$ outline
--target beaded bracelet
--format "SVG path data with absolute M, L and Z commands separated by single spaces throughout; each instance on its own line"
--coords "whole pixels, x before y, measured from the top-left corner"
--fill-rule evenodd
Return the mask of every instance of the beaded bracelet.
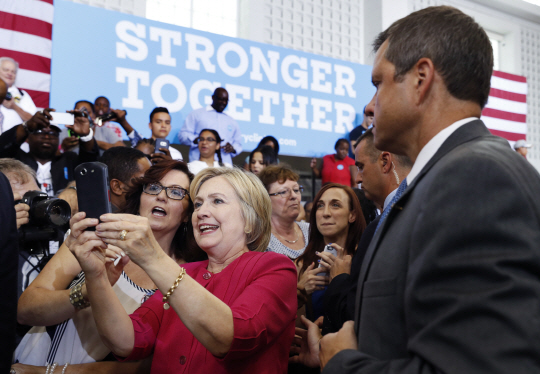
M 82 285 L 85 283 L 83 282 L 73 287 L 70 291 L 70 301 L 73 306 L 77 309 L 79 310 L 84 309 L 90 306 L 90 302 L 84 299 L 83 295 L 82 294 Z
M 169 303 L 167 302 L 169 297 L 171 296 L 174 291 L 178 286 L 180 282 L 183 278 L 186 273 L 186 272 L 185 268 L 181 268 L 180 274 L 179 275 L 167 293 L 163 298 L 164 305 L 163 306 L 165 310 L 169 309 L 170 307 Z
M 61 374 L 65 374 L 67 367 L 69 364 L 70 363 L 66 363 L 61 373 Z

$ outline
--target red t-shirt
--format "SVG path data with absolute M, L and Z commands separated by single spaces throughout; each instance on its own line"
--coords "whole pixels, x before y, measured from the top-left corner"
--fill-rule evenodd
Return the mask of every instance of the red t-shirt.
M 334 153 L 323 157 L 322 176 L 322 184 L 331 183 L 337 183 L 349 186 L 351 186 L 351 179 L 350 166 L 354 166 L 355 164 L 354 160 L 347 156 L 342 160 L 337 160 Z
M 216 358 L 199 342 L 185 326 L 172 308 L 164 311 L 162 299 L 163 295 L 158 291 L 130 316 L 134 327 L 135 337 L 135 346 L 130 356 L 122 360 L 130 361 L 142 359 L 154 353 L 151 373 L 203 373 L 208 374 L 231 373 L 286 373 L 290 347 L 294 336 L 297 305 L 296 285 L 297 281 L 296 269 L 293 263 L 285 256 L 271 252 L 248 252 L 239 257 L 218 274 L 207 272 L 208 260 L 184 265 L 188 274 L 209 291 L 229 306 L 233 313 L 234 337 L 230 352 L 223 358 Z

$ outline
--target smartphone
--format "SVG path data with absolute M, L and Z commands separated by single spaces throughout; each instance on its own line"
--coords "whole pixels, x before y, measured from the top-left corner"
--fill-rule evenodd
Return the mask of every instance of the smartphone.
M 74 136 L 78 138 L 80 138 L 80 135 L 76 134 L 75 131 L 74 131 L 71 129 L 67 129 L 68 137 L 70 137 Z
M 57 125 L 55 126 L 62 125 L 73 125 L 74 123 L 74 115 L 70 113 L 54 112 L 50 112 L 52 119 L 50 122 L 51 125 Z
M 161 138 L 157 138 L 155 144 L 155 148 L 154 153 L 159 153 L 166 154 L 158 149 L 162 148 L 166 148 L 168 151 L 169 147 L 169 141 L 166 139 Z
M 98 219 L 103 214 L 112 212 L 110 200 L 109 180 L 108 175 L 108 169 L 105 164 L 98 162 L 89 162 L 81 164 L 75 168 L 75 178 L 77 190 L 77 195 L 79 210 L 86 212 L 86 218 L 94 218 Z M 96 227 L 91 227 L 86 230 L 94 231 Z
M 330 245 L 326 245 L 323 252 L 327 252 L 332 254 L 337 257 L 337 250 L 333 247 Z M 326 276 L 327 274 L 327 272 L 320 272 L 322 273 L 318 273 L 317 276 Z M 323 265 L 319 264 L 318 268 L 322 268 L 320 267 Z

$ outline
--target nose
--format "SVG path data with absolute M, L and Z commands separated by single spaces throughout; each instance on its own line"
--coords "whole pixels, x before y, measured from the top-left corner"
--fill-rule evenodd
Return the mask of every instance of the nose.
M 363 180 L 362 177 L 362 173 L 361 171 L 357 171 L 355 179 L 355 181 L 357 184 L 361 184 Z
M 370 102 L 366 105 L 365 112 L 366 116 L 374 116 L 375 103 L 376 97 L 376 93 L 375 93 Z
M 326 205 L 323 210 L 323 216 L 326 217 L 330 216 L 330 209 L 328 205 Z
M 203 201 L 200 206 L 195 210 L 194 215 L 195 216 L 196 214 L 197 219 L 200 220 L 205 219 L 203 218 L 208 218 L 210 215 L 207 208 L 207 203 L 206 205 Z M 194 226 L 195 228 L 195 223 Z
M 155 195 L 157 200 L 166 202 L 168 198 L 166 193 L 166 189 L 164 187 L 160 192 L 159 194 Z

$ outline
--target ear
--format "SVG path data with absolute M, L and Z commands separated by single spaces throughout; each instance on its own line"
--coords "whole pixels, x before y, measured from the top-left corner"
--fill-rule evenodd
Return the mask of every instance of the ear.
M 389 173 L 392 169 L 392 163 L 391 154 L 388 152 L 382 152 L 380 156 L 381 169 L 384 174 L 385 174 Z
M 149 129 L 152 130 L 152 124 L 150 121 L 148 124 Z
M 348 223 L 352 223 L 356 221 L 356 214 L 355 212 L 351 212 L 349 215 Z
M 220 143 L 217 143 L 216 146 L 215 151 L 217 151 L 221 148 Z
M 414 65 L 414 73 L 415 85 L 417 104 L 423 103 L 432 86 L 434 78 L 436 72 L 432 60 L 428 58 L 422 58 Z
M 123 188 L 124 183 L 120 181 L 117 179 L 112 179 L 110 182 L 110 189 L 112 193 L 118 196 L 120 196 L 124 194 L 125 192 Z

